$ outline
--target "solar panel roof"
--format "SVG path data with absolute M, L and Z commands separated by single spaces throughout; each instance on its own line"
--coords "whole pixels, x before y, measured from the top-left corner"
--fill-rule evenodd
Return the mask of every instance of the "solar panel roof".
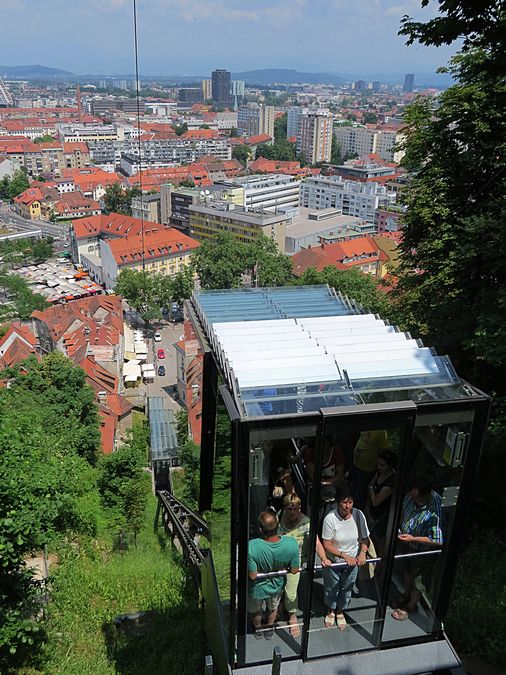
M 195 292 L 192 302 L 238 406 L 244 416 L 258 416 L 315 411 L 323 407 L 354 404 L 385 400 L 436 400 L 468 397 L 469 393 L 461 383 L 448 358 L 439 356 L 432 350 L 375 315 L 366 312 L 357 304 L 326 286 L 308 286 Z

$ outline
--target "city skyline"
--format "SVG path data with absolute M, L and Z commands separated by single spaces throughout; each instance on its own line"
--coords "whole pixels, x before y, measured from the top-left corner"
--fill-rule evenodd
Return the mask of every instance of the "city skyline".
M 416 44 L 408 48 L 397 34 L 403 14 L 427 19 L 431 12 L 421 9 L 419 0 L 358 0 L 353 3 L 337 0 L 330 2 L 299 0 L 259 0 L 253 5 L 242 0 L 146 0 L 138 8 L 139 69 L 143 75 L 204 75 L 216 68 L 225 68 L 233 72 L 267 68 L 291 68 L 307 72 L 367 74 L 373 67 L 376 73 L 431 72 L 445 64 L 458 47 L 426 48 Z M 0 8 L 0 25 L 4 27 L 0 52 L 0 64 L 9 65 L 36 63 L 68 70 L 77 74 L 92 73 L 132 73 L 134 69 L 132 0 L 93 0 L 84 7 L 57 0 L 47 0 L 43 6 L 33 0 L 6 0 Z M 67 34 L 73 49 L 68 49 Z

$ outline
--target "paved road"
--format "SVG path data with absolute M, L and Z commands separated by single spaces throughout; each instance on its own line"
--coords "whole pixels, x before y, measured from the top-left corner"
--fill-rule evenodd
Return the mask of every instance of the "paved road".
M 154 325 L 152 330 L 149 334 L 148 340 L 149 360 L 153 362 L 157 371 L 159 365 L 164 365 L 166 372 L 166 376 L 155 376 L 155 381 L 147 385 L 147 396 L 161 396 L 165 398 L 167 406 L 175 412 L 181 407 L 178 402 L 173 399 L 177 378 L 176 367 L 176 353 L 174 345 L 179 340 L 183 333 L 183 326 L 182 322 L 176 323 L 175 324 L 163 321 Z M 162 341 L 155 343 L 152 336 L 156 329 L 161 333 Z M 162 360 L 157 358 L 156 353 L 162 347 L 165 353 L 165 359 Z
M 3 225 L 6 229 L 10 229 L 18 231 L 28 231 L 40 229 L 43 234 L 54 237 L 59 237 L 68 241 L 69 228 L 67 224 L 59 224 L 38 220 L 27 220 L 18 215 L 11 206 L 4 202 L 0 202 L 0 225 Z

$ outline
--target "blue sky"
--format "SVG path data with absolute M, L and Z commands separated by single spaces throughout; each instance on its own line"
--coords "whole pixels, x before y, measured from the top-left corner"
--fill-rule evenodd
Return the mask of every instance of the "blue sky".
M 273 67 L 355 74 L 413 72 L 432 72 L 454 53 L 456 47 L 428 48 L 417 45 L 407 47 L 397 33 L 403 13 L 425 19 L 431 16 L 431 9 L 420 10 L 420 0 L 137 0 L 140 72 L 144 74 L 206 74 L 216 67 L 225 67 L 233 71 Z M 62 68 L 78 73 L 130 73 L 134 71 L 132 0 L 0 0 L 0 65 L 38 64 Z

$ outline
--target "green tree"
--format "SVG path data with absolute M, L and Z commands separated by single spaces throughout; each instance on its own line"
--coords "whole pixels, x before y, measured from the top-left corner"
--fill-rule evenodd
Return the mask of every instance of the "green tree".
M 52 239 L 45 238 L 40 240 L 36 240 L 31 247 L 31 252 L 35 262 L 42 262 L 50 258 L 53 254 L 53 243 Z
M 251 244 L 246 247 L 245 270 L 252 272 L 252 283 L 256 284 L 263 287 L 268 286 L 278 286 L 290 283 L 292 276 L 292 265 L 289 256 L 281 253 L 272 239 L 263 236 L 254 240 Z
M 171 296 L 173 302 L 177 302 L 181 304 L 185 299 L 189 299 L 193 292 L 195 283 L 193 270 L 191 266 L 185 266 L 172 277 L 170 278 L 171 284 Z
M 174 126 L 174 130 L 176 134 L 176 135 L 180 136 L 187 132 L 188 130 L 188 126 L 186 122 L 182 124 Z
M 5 197 L 11 200 L 18 195 L 25 191 L 29 186 L 29 182 L 27 176 L 26 171 L 22 169 L 16 171 L 12 179 L 7 182 L 6 185 L 7 187 Z
M 34 620 L 39 607 L 40 587 L 25 567 L 24 558 L 32 551 L 38 549 L 57 533 L 81 532 L 93 536 L 96 531 L 99 502 L 95 486 L 96 476 L 86 457 L 94 457 L 83 444 L 92 440 L 96 448 L 99 440 L 98 417 L 93 393 L 84 380 L 84 373 L 60 354 L 50 354 L 39 363 L 33 357 L 24 362 L 23 366 L 4 371 L 1 377 L 10 381 L 10 387 L 0 388 L 0 605 L 2 613 L 0 624 L 0 668 L 4 673 L 17 669 L 37 641 L 43 637 L 43 626 Z
M 183 475 L 182 500 L 192 508 L 197 511 L 200 485 L 200 448 L 193 440 L 188 439 L 183 445 L 179 447 L 179 459 L 184 470 Z
M 193 254 L 193 266 L 200 280 L 201 287 L 205 289 L 239 287 L 241 283 L 241 276 L 244 270 L 244 262 L 246 255 L 246 245 L 238 241 L 230 232 L 220 232 L 214 240 L 203 242 Z
M 46 134 L 39 137 L 35 138 L 33 142 L 37 144 L 42 143 L 51 142 L 55 141 L 55 138 L 48 134 Z
M 501 255 L 505 218 L 506 194 L 506 125 L 504 117 L 506 90 L 503 74 L 503 65 L 505 60 L 504 13 L 501 2 L 488 0 L 478 5 L 461 2 L 450 3 L 440 0 L 440 15 L 424 24 L 404 17 L 401 30 L 410 43 L 416 40 L 425 45 L 439 45 L 463 36 L 463 48 L 451 61 L 448 69 L 457 83 L 441 94 L 436 112 L 428 99 L 418 98 L 405 112 L 406 136 L 404 165 L 412 172 L 413 178 L 402 196 L 408 208 L 403 218 L 402 254 L 397 299 L 399 318 L 407 328 L 425 336 L 443 353 L 450 353 L 461 373 L 483 388 L 505 393 L 504 380 L 499 374 L 506 364 L 506 314 L 506 288 L 500 280 L 506 278 L 506 260 Z
M 246 165 L 251 155 L 251 150 L 248 146 L 244 145 L 234 145 L 232 151 L 232 157 L 237 160 Z
M 274 122 L 274 137 L 275 141 L 286 141 L 287 137 L 287 118 L 288 116 L 286 112 L 284 114 L 276 118 Z
M 131 215 L 131 203 L 133 198 L 141 195 L 142 193 L 139 187 L 135 186 L 129 189 L 123 189 L 120 183 L 115 183 L 106 187 L 106 191 L 103 198 L 106 213 L 121 213 L 127 215 Z
M 195 183 L 193 179 L 189 178 L 188 178 L 179 182 L 179 187 L 184 187 L 193 188 L 195 187 Z
M 155 276 L 146 271 L 126 269 L 120 272 L 118 276 L 115 290 L 117 294 L 122 296 L 127 300 L 129 304 L 140 316 L 147 323 L 151 320 L 160 316 L 160 305 L 158 291 L 158 283 Z
M 137 547 L 137 537 L 145 521 L 145 515 L 147 503 L 147 491 L 146 476 L 141 475 L 134 480 L 129 481 L 124 488 L 123 492 L 124 502 L 124 512 L 127 529 L 132 532 L 134 539 L 134 546 Z
M 364 125 L 365 124 L 376 124 L 378 120 L 377 116 L 375 113 L 371 112 L 364 112 L 362 120 Z

